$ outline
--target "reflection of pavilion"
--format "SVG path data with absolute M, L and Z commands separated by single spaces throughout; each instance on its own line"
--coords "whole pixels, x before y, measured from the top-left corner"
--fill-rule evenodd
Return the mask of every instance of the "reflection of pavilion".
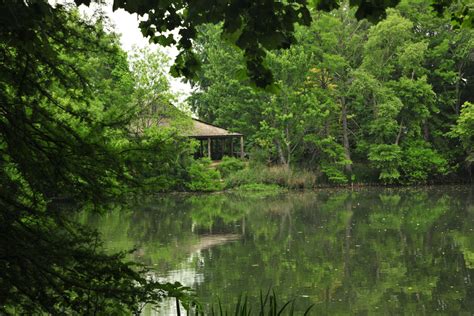
M 190 247 L 190 255 L 185 261 L 181 263 L 179 268 L 168 272 L 165 276 L 161 276 L 154 272 L 149 272 L 148 277 L 161 282 L 178 282 L 188 287 L 195 288 L 204 282 L 204 278 L 203 274 L 197 271 L 196 261 L 201 268 L 204 264 L 204 257 L 201 251 L 206 250 L 240 239 L 242 235 L 234 234 L 214 234 L 199 236 L 198 242 Z M 175 299 L 167 299 L 161 303 L 158 311 L 149 309 L 145 309 L 142 314 L 149 316 L 161 315 L 178 316 Z M 181 307 L 181 315 L 185 315 L 184 308 Z
M 201 251 L 233 241 L 235 241 L 241 238 L 241 235 L 235 234 L 215 234 L 213 235 L 208 235 L 200 236 L 199 241 L 197 244 L 192 246 L 191 249 L 192 250 L 191 255 L 195 253 L 201 253 Z

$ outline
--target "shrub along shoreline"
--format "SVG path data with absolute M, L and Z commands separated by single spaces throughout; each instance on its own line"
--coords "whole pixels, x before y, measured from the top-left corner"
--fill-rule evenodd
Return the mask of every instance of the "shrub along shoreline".
M 428 179 L 427 177 L 422 180 L 416 181 L 407 177 L 407 181 L 401 181 L 396 183 L 384 182 L 379 179 L 377 172 L 365 165 L 355 165 L 352 176 L 346 181 L 332 181 L 321 172 L 296 168 L 291 168 L 284 165 L 268 165 L 252 161 L 245 161 L 230 157 L 224 157 L 222 161 L 218 164 L 211 165 L 211 161 L 207 158 L 196 160 L 189 170 L 189 178 L 182 191 L 187 192 L 203 192 L 236 191 L 244 192 L 255 191 L 303 190 L 327 188 L 346 188 L 379 186 L 390 187 L 428 185 L 459 184 L 472 183 L 468 176 L 455 175 L 435 177 Z

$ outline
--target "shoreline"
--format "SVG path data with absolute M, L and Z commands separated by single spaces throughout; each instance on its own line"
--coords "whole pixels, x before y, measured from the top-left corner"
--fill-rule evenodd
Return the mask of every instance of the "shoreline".
M 310 188 L 290 188 L 276 185 L 279 191 L 275 193 L 292 192 L 314 192 L 331 190 L 346 191 L 355 191 L 372 188 L 391 189 L 401 189 L 428 188 L 448 186 L 474 186 L 474 182 L 448 182 L 446 183 L 416 184 L 403 185 L 401 184 L 387 184 L 373 183 L 365 184 L 343 185 L 323 185 Z M 231 193 L 242 193 L 249 192 L 247 193 L 269 192 L 275 189 L 272 184 L 256 183 L 257 185 L 268 186 L 268 190 L 239 190 L 240 186 L 235 188 L 212 191 L 176 191 L 176 190 L 165 192 L 158 192 L 157 195 L 207 195 Z

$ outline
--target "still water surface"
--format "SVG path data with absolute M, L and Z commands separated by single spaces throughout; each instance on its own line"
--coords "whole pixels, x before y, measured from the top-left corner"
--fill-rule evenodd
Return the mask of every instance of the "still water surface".
M 246 293 L 251 297 L 257 297 L 260 290 L 274 289 L 280 301 L 295 299 L 298 311 L 313 303 L 312 315 L 369 314 L 382 314 L 431 315 L 436 313 L 449 315 L 474 314 L 474 186 L 443 186 L 441 187 L 388 189 L 372 188 L 355 191 L 332 190 L 313 192 L 295 192 L 264 196 L 260 194 L 171 195 L 152 197 L 132 208 L 118 207 L 101 216 L 88 215 L 84 220 L 101 231 L 106 246 L 110 251 L 137 248 L 134 257 L 156 270 L 156 275 L 164 280 L 178 281 L 194 289 L 205 307 L 219 298 L 223 302 L 235 302 L 240 293 Z M 171 315 L 176 311 L 173 302 L 168 302 L 162 308 L 160 314 Z

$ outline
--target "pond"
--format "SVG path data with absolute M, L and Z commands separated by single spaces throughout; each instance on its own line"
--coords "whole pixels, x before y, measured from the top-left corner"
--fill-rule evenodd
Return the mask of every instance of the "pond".
M 86 215 L 82 219 L 100 230 L 108 250 L 112 251 L 136 248 L 133 257 L 153 268 L 163 280 L 178 281 L 195 289 L 205 308 L 219 299 L 227 306 L 234 304 L 241 292 L 256 300 L 260 292 L 273 288 L 280 302 L 295 298 L 297 312 L 314 303 L 311 315 L 366 314 L 474 314 L 474 186 L 440 186 L 422 188 L 371 188 L 356 190 L 327 190 L 311 192 L 293 192 L 269 195 L 250 193 L 228 194 L 188 195 L 175 194 L 151 197 L 132 208 L 118 207 L 101 216 Z M 172 301 L 163 305 L 160 314 L 173 315 L 175 308 Z M 154 313 L 148 308 L 144 314 Z

